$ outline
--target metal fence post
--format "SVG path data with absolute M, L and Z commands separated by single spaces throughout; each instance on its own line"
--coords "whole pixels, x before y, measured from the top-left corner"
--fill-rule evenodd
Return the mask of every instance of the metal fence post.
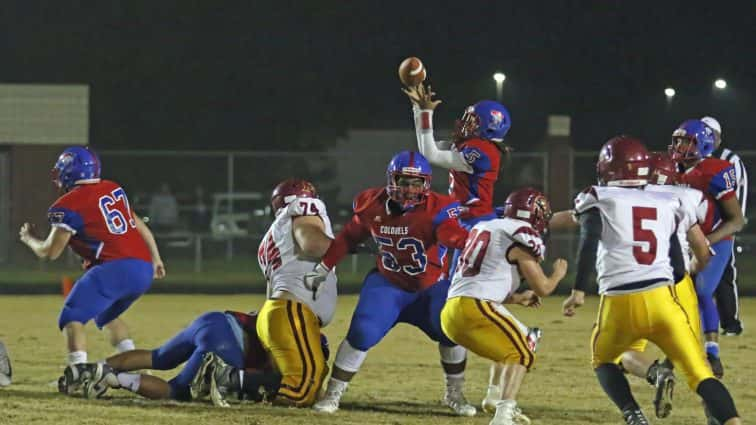
M 228 213 L 229 215 L 233 214 L 233 202 L 231 199 L 231 195 L 234 191 L 234 153 L 229 153 L 227 157 L 227 185 L 229 198 L 228 207 Z M 229 236 L 226 243 L 226 261 L 233 261 L 233 236 Z

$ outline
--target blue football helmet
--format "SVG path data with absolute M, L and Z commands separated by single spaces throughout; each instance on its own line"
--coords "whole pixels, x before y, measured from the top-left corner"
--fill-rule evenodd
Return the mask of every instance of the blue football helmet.
M 669 147 L 669 152 L 673 160 L 677 162 L 702 159 L 710 155 L 715 150 L 715 136 L 713 130 L 702 121 L 697 119 L 683 121 L 672 134 L 672 143 Z
M 429 191 L 431 186 L 432 170 L 430 164 L 424 156 L 417 152 L 411 151 L 403 151 L 396 154 L 391 160 L 388 165 L 386 173 L 387 177 L 387 185 L 386 190 L 390 198 L 399 204 L 405 209 L 413 206 L 422 202 Z M 407 177 L 422 178 L 422 184 L 418 185 L 409 184 L 405 182 L 399 182 L 399 177 Z
M 508 110 L 501 104 L 497 102 L 488 100 L 484 100 L 466 108 L 462 118 L 456 122 L 455 135 L 455 139 L 464 140 L 476 137 L 498 143 L 502 142 L 504 138 L 511 126 L 511 119 Z
M 90 183 L 100 181 L 101 165 L 99 158 L 93 151 L 86 147 L 78 146 L 73 146 L 65 149 L 58 158 L 52 170 L 52 178 L 57 187 L 67 191 L 77 184 L 84 183 Z

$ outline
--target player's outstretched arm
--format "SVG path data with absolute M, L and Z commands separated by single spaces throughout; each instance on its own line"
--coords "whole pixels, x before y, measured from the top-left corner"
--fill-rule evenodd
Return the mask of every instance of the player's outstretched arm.
M 691 250 L 694 256 L 694 260 L 691 265 L 691 273 L 696 273 L 702 270 L 707 264 L 711 257 L 711 250 L 709 242 L 698 224 L 696 224 L 690 228 L 687 233 L 687 239 Z
M 576 228 L 580 225 L 576 219 L 574 210 L 565 210 L 554 213 L 549 221 L 548 226 L 550 231 L 571 230 Z
M 45 240 L 41 240 L 33 236 L 31 232 L 32 226 L 28 223 L 24 223 L 19 232 L 19 237 L 20 241 L 29 247 L 38 258 L 54 260 L 60 256 L 71 238 L 72 232 L 57 226 L 53 226 L 48 236 Z
M 413 103 L 413 111 L 419 152 L 428 159 L 431 164 L 446 168 L 473 174 L 473 169 L 460 152 L 450 150 L 450 143 L 434 140 L 432 119 L 433 111 L 441 101 L 431 99 L 436 94 L 430 90 L 430 86 L 426 89 L 421 83 L 420 85 L 404 89 L 403 90 Z
M 332 243 L 332 239 L 327 236 L 325 232 L 325 226 L 322 219 L 318 216 L 300 216 L 294 218 L 292 222 L 292 228 L 293 235 L 299 249 L 299 257 L 303 259 L 318 261 L 323 257 Z
M 138 231 L 147 244 L 152 258 L 154 274 L 154 278 L 159 279 L 165 278 L 166 270 L 160 255 L 158 247 L 154 236 L 149 228 L 138 216 L 134 215 L 136 223 L 136 227 Z
M 707 236 L 708 239 L 711 244 L 717 243 L 723 239 L 741 231 L 745 225 L 745 221 L 740 204 L 735 196 L 732 196 L 727 199 L 720 199 L 718 203 L 722 210 L 724 218 L 723 223 L 714 231 Z
M 539 263 L 539 259 L 532 254 L 529 250 L 521 246 L 516 246 L 508 252 L 507 259 L 512 263 L 516 263 L 520 274 L 528 283 L 535 294 L 540 297 L 544 297 L 550 295 L 567 273 L 567 261 L 560 258 L 554 261 L 552 275 L 546 276 Z
M 327 250 L 323 256 L 321 264 L 325 270 L 330 270 L 350 252 L 354 251 L 358 244 L 366 240 L 370 235 L 369 228 L 362 223 L 358 215 L 354 214 L 351 221 L 345 224 L 342 230 L 330 244 Z

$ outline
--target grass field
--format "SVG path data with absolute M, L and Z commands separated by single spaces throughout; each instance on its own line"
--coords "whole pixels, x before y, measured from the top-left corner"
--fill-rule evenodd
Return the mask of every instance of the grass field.
M 417 330 L 401 324 L 380 344 L 371 351 L 363 368 L 344 397 L 341 411 L 332 416 L 315 415 L 310 409 L 291 409 L 249 404 L 235 405 L 228 409 L 218 409 L 207 403 L 148 402 L 124 391 L 112 391 L 108 399 L 97 401 L 69 398 L 58 394 L 52 383 L 62 371 L 64 356 L 63 340 L 55 325 L 62 298 L 58 296 L 1 296 L 0 301 L 0 337 L 9 348 L 14 368 L 14 385 L 0 390 L 0 424 L 147 424 L 168 423 L 172 425 L 223 424 L 273 425 L 280 424 L 487 424 L 491 417 L 481 413 L 475 418 L 453 418 L 438 402 L 442 394 L 443 382 L 436 346 Z M 588 339 L 598 300 L 592 297 L 576 318 L 563 318 L 559 312 L 560 297 L 553 297 L 539 310 L 512 308 L 525 324 L 543 327 L 544 335 L 535 368 L 527 377 L 520 395 L 520 405 L 536 424 L 620 424 L 621 417 L 602 392 L 590 368 Z M 203 311 L 230 309 L 248 310 L 258 308 L 263 300 L 261 296 L 147 295 L 125 314 L 138 346 L 151 347 L 159 345 Z M 756 415 L 756 371 L 753 367 L 756 348 L 756 334 L 750 328 L 742 337 L 722 339 L 722 348 L 726 371 L 725 379 L 746 422 Z M 663 423 L 673 425 L 705 424 L 697 399 L 680 378 L 674 412 Z M 488 363 L 471 354 L 467 374 L 467 397 L 478 404 L 486 388 Z M 357 297 L 345 296 L 340 299 L 336 319 L 326 330 L 334 353 L 346 331 Z M 105 338 L 92 326 L 89 331 L 91 360 L 111 354 Z M 647 413 L 651 414 L 651 388 L 640 380 L 631 378 L 635 395 Z M 756 324 L 756 299 L 744 299 L 743 309 L 746 324 Z M 159 376 L 170 377 L 175 372 L 157 372 Z

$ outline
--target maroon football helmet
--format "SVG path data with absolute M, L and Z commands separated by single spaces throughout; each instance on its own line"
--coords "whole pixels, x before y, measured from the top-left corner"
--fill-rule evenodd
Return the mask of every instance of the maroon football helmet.
M 271 196 L 271 204 L 273 213 L 284 207 L 297 198 L 303 197 L 314 198 L 318 197 L 317 192 L 313 184 L 306 180 L 295 178 L 289 178 L 279 183 L 274 189 Z
M 545 230 L 552 215 L 550 203 L 546 196 L 538 190 L 531 187 L 526 187 L 510 193 L 505 202 L 501 216 L 522 220 L 529 222 L 540 234 L 544 234 Z
M 597 172 L 599 184 L 609 186 L 624 186 L 629 187 L 646 185 L 650 176 L 650 163 L 648 151 L 641 141 L 630 136 L 620 135 L 609 140 L 601 148 L 597 165 Z
M 677 164 L 668 153 L 658 152 L 653 152 L 650 156 L 650 161 L 651 175 L 649 181 L 651 184 L 662 185 L 674 185 L 678 183 L 679 175 L 677 168 Z

